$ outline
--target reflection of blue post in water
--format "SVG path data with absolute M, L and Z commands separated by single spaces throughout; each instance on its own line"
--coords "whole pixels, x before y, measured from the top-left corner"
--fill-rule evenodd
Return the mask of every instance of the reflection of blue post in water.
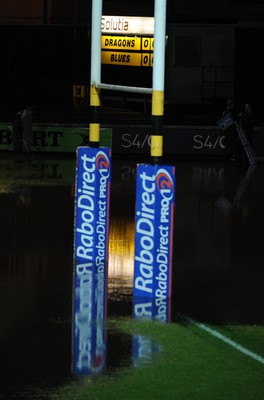
M 74 280 L 73 292 L 72 339 L 72 373 L 76 376 L 83 376 L 101 373 L 104 369 L 106 364 L 106 330 L 105 325 L 106 311 L 106 295 L 104 274 L 100 273 L 96 276 L 91 270 L 79 275 L 76 268 Z
M 167 297 L 163 298 L 159 298 L 139 297 L 134 296 L 133 301 L 133 317 L 136 319 L 151 320 L 158 321 L 164 323 L 168 323 L 171 319 L 171 298 Z M 152 360 L 154 353 L 160 351 L 159 346 L 151 339 L 144 335 L 133 335 L 133 362 L 135 367 L 142 363 L 147 362 Z
M 110 180 L 111 174 L 110 165 L 111 150 L 107 148 L 98 148 L 78 147 L 77 152 L 77 164 L 75 190 L 74 240 L 74 289 L 73 320 L 74 325 L 73 336 L 73 374 L 90 374 L 103 368 L 105 355 L 103 335 L 105 312 L 104 304 L 106 295 L 109 227 L 109 208 Z
M 171 297 L 159 297 L 155 298 L 143 297 L 133 296 L 133 317 L 136 319 L 147 319 L 166 323 L 171 321 Z

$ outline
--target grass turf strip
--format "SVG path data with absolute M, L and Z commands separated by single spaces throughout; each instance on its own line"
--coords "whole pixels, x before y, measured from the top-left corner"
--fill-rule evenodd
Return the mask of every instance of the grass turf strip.
M 252 351 L 233 340 L 218 330 L 214 329 L 214 328 L 204 324 L 196 321 L 189 318 L 187 318 L 188 321 L 201 329 L 205 331 L 209 334 L 217 338 L 237 350 L 258 362 L 259 362 L 264 365 L 264 357 L 263 357 L 259 354 Z M 231 328 L 230 327 L 229 330 L 229 334 L 231 330 Z M 262 350 L 263 352 L 263 348 L 262 346 Z M 262 332 L 263 334 L 263 329 Z
M 132 400 L 149 399 L 158 400 L 162 399 L 183 400 L 187 399 L 212 400 L 218 400 L 222 399 L 229 400 L 259 400 L 264 398 L 264 366 L 255 360 L 240 352 L 192 323 L 180 324 L 162 324 L 149 321 L 140 321 L 124 319 L 110 321 L 110 323 L 134 336 L 143 335 L 156 342 L 161 350 L 148 362 L 136 368 L 126 368 L 113 375 L 104 375 L 96 377 L 88 377 L 70 384 L 58 390 L 49 398 L 54 399 L 87 399 L 109 400 L 123 399 Z M 242 331 L 249 328 L 251 336 L 255 334 L 258 341 L 263 342 L 263 336 L 264 328 L 239 327 L 238 331 L 240 338 L 244 335 Z M 250 336 L 250 342 L 254 342 Z M 234 329 L 232 335 L 236 334 Z

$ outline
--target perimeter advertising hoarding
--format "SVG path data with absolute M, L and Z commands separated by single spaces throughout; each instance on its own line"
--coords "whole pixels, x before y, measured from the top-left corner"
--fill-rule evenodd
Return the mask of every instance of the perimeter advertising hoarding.
M 175 167 L 171 166 L 138 164 L 137 168 L 136 189 L 135 241 L 134 272 L 134 284 L 133 293 L 134 297 L 158 298 L 163 299 L 171 296 L 172 257 L 173 239 L 173 229 L 175 190 Z
M 163 126 L 164 148 L 163 155 L 193 155 L 223 156 L 225 151 L 225 133 L 217 126 L 172 126 Z M 60 127 L 52 124 L 48 126 L 33 125 L 33 144 L 32 151 L 36 153 L 39 150 L 44 153 L 56 152 L 57 153 L 75 153 L 77 147 L 86 145 L 89 137 L 89 129 L 83 126 L 77 127 L 64 126 Z M 152 127 L 149 125 L 122 124 L 118 125 L 113 124 L 112 126 L 102 126 L 100 133 L 100 145 L 112 148 L 112 153 L 125 155 L 130 154 L 150 154 L 150 141 L 152 133 Z M 7 124 L 0 124 L 0 150 L 14 151 L 11 126 Z M 255 128 L 255 139 L 253 147 L 254 154 L 262 156 L 264 153 L 264 128 L 259 126 Z
M 98 148 L 78 147 L 76 156 L 77 160 L 76 168 L 74 224 L 74 262 L 75 290 L 74 311 L 76 324 L 74 334 L 73 371 L 80 374 L 94 371 L 95 366 L 94 362 L 96 359 L 96 368 L 103 364 L 103 354 L 102 325 L 98 332 L 96 325 L 88 329 L 87 334 L 83 324 L 93 321 L 102 324 L 104 313 L 102 305 L 106 294 L 109 232 L 109 207 L 111 172 L 111 149 L 102 147 Z M 96 356 L 99 345 L 99 358 Z
M 164 148 L 163 155 L 170 155 L 223 155 L 225 148 L 225 136 L 218 127 L 206 126 L 163 126 Z M 152 127 L 147 125 L 127 125 L 125 126 L 114 126 L 112 133 L 112 145 L 113 153 L 124 154 L 122 153 L 134 154 L 150 154 L 150 143 L 152 132 Z
M 77 147 L 87 145 L 89 141 L 89 129 L 84 126 L 60 126 L 59 124 L 49 125 L 36 125 L 34 124 L 32 129 L 33 133 L 32 152 L 48 152 L 46 153 L 55 152 L 75 152 Z M 12 129 L 12 125 L 8 124 L 0 124 L 0 150 L 7 150 L 14 151 L 14 139 Z M 100 128 L 100 140 L 101 146 L 112 147 L 112 128 Z

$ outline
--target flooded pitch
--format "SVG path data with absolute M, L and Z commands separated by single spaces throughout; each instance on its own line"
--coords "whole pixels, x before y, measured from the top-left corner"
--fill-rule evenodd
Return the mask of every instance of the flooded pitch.
M 35 387 L 54 388 L 72 379 L 72 299 L 73 277 L 73 230 L 75 159 L 71 157 L 58 158 L 39 154 L 29 159 L 14 159 L 13 155 L 4 153 L 0 159 L 0 184 L 1 302 L 1 380 L 0 399 L 30 398 Z M 170 319 L 175 322 L 182 314 L 206 322 L 263 323 L 263 289 L 264 277 L 263 251 L 264 193 L 263 178 L 264 166 L 260 163 L 254 168 L 246 164 L 226 163 L 219 161 L 175 161 L 176 171 L 176 202 L 174 228 L 173 287 Z M 133 273 L 135 192 L 136 160 L 113 159 L 110 207 L 110 223 L 107 312 L 107 318 L 133 317 L 132 291 Z M 105 320 L 100 329 L 104 347 L 103 359 L 97 358 L 97 362 L 103 364 L 102 372 L 110 373 L 124 367 L 137 364 L 133 337 L 120 332 Z M 150 348 L 156 351 L 155 344 L 151 344 Z

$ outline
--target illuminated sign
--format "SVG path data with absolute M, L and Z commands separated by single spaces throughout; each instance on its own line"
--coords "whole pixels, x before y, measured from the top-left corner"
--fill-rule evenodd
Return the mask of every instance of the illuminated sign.
M 114 49 L 126 50 L 139 51 L 137 50 L 149 51 L 153 51 L 154 49 L 154 38 L 142 37 L 136 37 L 114 36 L 104 36 L 103 34 L 102 39 L 102 49 L 107 49 L 112 50 L 110 49 L 116 50 Z
M 135 50 L 141 50 L 141 38 L 135 37 L 112 36 L 102 36 L 102 49 L 121 49 L 130 50 L 128 49 Z
M 141 53 L 135 53 L 115 52 L 102 52 L 102 64 L 110 64 L 123 65 L 140 66 L 141 64 Z
M 102 51 L 102 64 L 107 64 L 134 66 L 152 66 L 153 62 L 153 55 L 150 53 L 139 53 L 133 52 L 135 53 L 129 52 L 131 53 L 123 52 L 118 52 Z
M 102 35 L 102 47 L 101 60 L 102 64 L 122 65 L 135 66 L 145 66 L 149 67 L 153 66 L 153 60 L 154 38 L 146 37 L 138 37 L 116 36 L 106 36 Z M 124 50 L 130 51 L 125 53 Z M 118 50 L 116 51 L 110 51 L 112 50 Z
M 153 65 L 154 36 L 154 18 L 150 17 L 134 17 L 102 16 L 102 29 L 101 48 L 103 49 L 101 57 L 102 64 L 136 66 L 140 67 L 141 66 L 152 67 Z M 151 35 L 151 37 L 141 37 L 141 35 Z M 116 36 L 106 35 L 104 34 L 113 34 Z M 137 35 L 135 36 L 128 36 L 130 35 Z
M 102 16 L 101 31 L 102 33 L 129 34 L 153 35 L 154 35 L 154 17 L 135 17 L 113 16 Z
M 153 51 L 154 49 L 154 38 L 150 38 L 142 37 L 141 40 L 141 44 L 142 42 L 141 46 L 142 50 L 147 51 Z
M 153 54 L 149 53 L 143 53 L 142 56 L 142 61 L 141 65 L 144 66 L 148 66 L 152 67 L 153 65 Z

